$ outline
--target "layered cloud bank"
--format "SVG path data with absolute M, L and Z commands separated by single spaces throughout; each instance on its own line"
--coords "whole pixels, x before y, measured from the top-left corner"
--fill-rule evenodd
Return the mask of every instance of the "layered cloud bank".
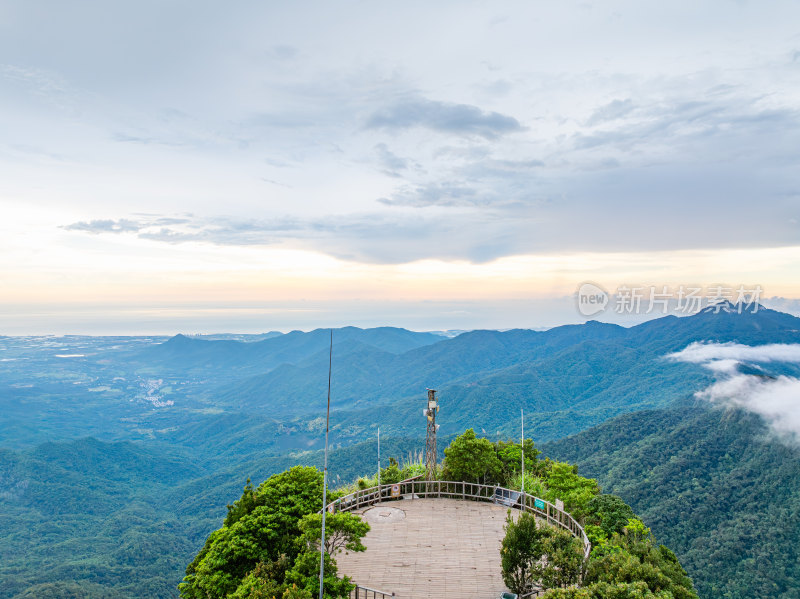
M 797 243 L 800 54 L 794 25 L 800 18 L 798 3 L 774 2 L 768 12 L 756 4 L 715 1 L 666 3 L 655 12 L 623 0 L 590 5 L 585 3 L 441 3 L 367 10 L 358 2 L 274 5 L 246 0 L 233 9 L 213 3 L 144 1 L 131 5 L 89 0 L 76 7 L 51 0 L 35 3 L 20 2 L 0 13 L 0 168 L 5 166 L 0 195 L 46 212 L 64 210 L 59 225 L 43 231 L 43 247 L 56 255 L 62 245 L 98 248 L 102 238 L 122 252 L 151 243 L 290 247 L 368 263 L 399 264 L 422 259 L 485 261 L 533 253 L 788 247 Z M 682 51 L 676 55 L 674 32 L 680 29 Z
M 742 372 L 742 367 L 747 365 L 750 369 L 762 370 L 759 364 L 777 363 L 790 364 L 800 364 L 800 344 L 771 344 L 759 346 L 750 346 L 733 343 L 693 343 L 682 351 L 667 355 L 668 359 L 700 365 L 715 373 L 718 381 L 695 395 L 699 398 L 718 404 L 740 407 L 762 416 L 777 433 L 790 436 L 796 441 L 800 435 L 800 379 L 784 375 L 773 376 L 764 371 L 762 375 Z

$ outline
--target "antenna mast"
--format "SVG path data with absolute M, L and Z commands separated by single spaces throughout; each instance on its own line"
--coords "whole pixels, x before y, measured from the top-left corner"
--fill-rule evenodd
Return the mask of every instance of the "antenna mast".
M 378 426 L 377 434 L 377 438 L 378 460 L 378 476 L 379 498 L 380 498 L 381 475 L 381 470 L 380 447 L 380 429 Z
M 323 496 L 322 513 L 321 532 L 320 555 L 319 590 L 319 599 L 323 599 L 324 564 L 325 544 L 325 535 L 327 504 L 328 459 L 328 448 L 329 426 L 331 386 L 332 354 L 333 328 L 330 332 L 329 369 L 326 420 L 325 445 L 325 450 L 323 480 Z
M 425 481 L 432 481 L 436 479 L 437 456 L 436 431 L 438 427 L 435 422 L 437 413 L 439 408 L 435 395 L 436 391 L 432 389 L 428 389 L 428 399 L 427 407 L 424 411 L 427 418 L 427 431 L 425 457 L 426 467 Z
M 521 409 L 521 474 L 521 489 L 523 496 L 523 500 L 524 502 L 525 486 L 525 468 L 524 447 L 524 409 Z

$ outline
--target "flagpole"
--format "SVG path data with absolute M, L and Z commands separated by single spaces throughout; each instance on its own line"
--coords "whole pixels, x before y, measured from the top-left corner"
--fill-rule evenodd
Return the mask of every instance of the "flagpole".
M 323 480 L 323 492 L 321 533 L 320 556 L 319 593 L 319 599 L 323 599 L 324 564 L 325 544 L 325 533 L 327 504 L 328 457 L 329 422 L 330 410 L 331 382 L 333 328 L 330 333 L 329 368 L 326 419 L 325 444 Z

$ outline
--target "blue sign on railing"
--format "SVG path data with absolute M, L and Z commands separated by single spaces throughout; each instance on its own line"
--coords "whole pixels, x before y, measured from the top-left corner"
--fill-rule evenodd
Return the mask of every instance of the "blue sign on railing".
M 538 509 L 544 510 L 545 508 L 545 503 L 542 499 L 536 498 L 534 498 L 534 507 Z

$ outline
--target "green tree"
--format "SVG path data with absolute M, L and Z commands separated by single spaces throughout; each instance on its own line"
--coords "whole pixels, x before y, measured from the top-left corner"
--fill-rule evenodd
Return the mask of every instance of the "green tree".
M 273 562 L 285 554 L 291 562 L 300 550 L 296 539 L 302 534 L 298 524 L 302 517 L 316 512 L 322 508 L 322 474 L 315 468 L 297 466 L 279 474 L 273 475 L 253 492 L 248 483 L 241 499 L 230 508 L 224 526 L 211 534 L 197 557 L 187 568 L 184 581 L 180 586 L 181 595 L 188 599 L 221 599 L 236 590 L 246 576 L 261 562 Z
M 246 576 L 233 593 L 229 595 L 229 599 L 272 599 L 282 596 L 287 587 L 283 582 L 289 563 L 287 556 L 281 556 L 277 561 L 266 563 L 262 562 L 256 565 L 255 569 Z
M 522 453 L 523 445 L 510 441 L 498 441 L 495 445 L 495 449 L 497 456 L 501 463 L 500 476 L 498 482 L 506 487 L 513 477 L 519 475 L 521 471 Z M 540 468 L 541 464 L 536 458 L 541 452 L 535 448 L 534 443 L 532 439 L 526 439 L 524 443 L 525 461 L 525 472 L 534 476 L 540 475 L 544 473 Z
M 561 589 L 555 589 L 549 590 L 539 597 L 543 599 L 594 599 L 592 594 L 587 588 L 576 588 Z
M 553 501 L 557 499 L 563 500 L 567 511 L 571 513 L 574 517 L 579 518 L 585 514 L 590 500 L 601 492 L 596 479 L 588 479 L 578 475 L 577 466 L 561 462 L 552 462 L 545 476 L 545 481 L 549 491 L 549 495 L 546 499 Z
M 511 591 L 519 595 L 525 595 L 541 589 L 540 563 L 544 554 L 544 535 L 534 516 L 527 513 L 520 514 L 518 520 L 514 521 L 509 510 L 505 527 L 505 535 L 501 545 L 501 564 L 504 582 Z
M 542 528 L 546 533 L 543 541 L 544 559 L 541 569 L 542 587 L 546 589 L 565 587 L 579 582 L 581 577 L 584 564 L 583 551 L 583 543 L 563 529 L 548 526 Z
M 286 553 L 291 557 L 294 551 L 296 537 L 300 536 L 299 522 L 303 516 L 318 512 L 322 507 L 323 474 L 317 468 L 311 467 L 296 466 L 284 472 L 273 476 L 260 485 L 257 492 L 273 515 L 272 519 L 276 526 L 279 534 L 278 546 L 272 549 L 278 553 Z
M 651 531 L 640 519 L 635 517 L 629 518 L 623 529 L 623 532 L 631 544 L 640 543 L 650 539 Z
M 356 514 L 344 512 L 326 514 L 326 531 L 325 546 L 326 552 L 333 556 L 343 549 L 355 552 L 365 551 L 366 547 L 362 544 L 361 540 L 370 529 L 369 524 Z M 315 513 L 303 517 L 299 523 L 299 527 L 303 534 L 301 541 L 307 549 L 319 549 L 319 541 L 321 537 L 321 526 L 322 518 L 321 514 Z
M 691 580 L 681 566 L 674 554 L 664 546 L 655 546 L 647 528 L 637 519 L 632 519 L 626 529 L 626 534 L 622 535 L 616 534 L 604 545 L 593 550 L 585 578 L 586 584 L 603 583 L 613 585 L 620 584 L 644 583 L 652 594 L 678 599 L 697 599 Z M 668 593 L 668 595 L 659 595 L 659 593 Z
M 305 589 L 298 588 L 297 585 L 292 585 L 292 587 L 286 589 L 283 595 L 282 594 L 282 599 L 314 599 L 311 593 Z
M 636 517 L 633 511 L 622 499 L 615 495 L 608 494 L 601 494 L 590 499 L 586 506 L 586 521 L 591 524 L 598 526 L 602 529 L 606 537 L 609 537 L 616 533 L 622 533 L 629 520 Z
M 545 498 L 548 494 L 548 490 L 544 480 L 532 473 L 526 471 L 524 475 L 525 481 L 524 487 L 526 494 L 541 498 Z M 522 473 L 518 472 L 517 474 L 513 475 L 509 481 L 504 485 L 511 489 L 518 490 L 522 490 Z
M 642 582 L 612 584 L 603 582 L 590 585 L 582 588 L 554 589 L 546 592 L 540 599 L 674 599 L 672 594 L 666 590 L 654 593 Z
M 286 575 L 286 584 L 294 584 L 310 593 L 314 597 L 318 597 L 319 587 L 320 551 L 307 551 L 297 557 L 293 567 Z M 325 562 L 323 585 L 323 596 L 327 599 L 334 599 L 346 597 L 355 586 L 348 577 L 338 578 L 338 568 L 336 562 L 329 554 L 325 553 L 324 558 Z
M 443 477 L 450 480 L 473 482 L 477 483 L 486 481 L 495 482 L 499 476 L 502 466 L 493 445 L 487 438 L 476 438 L 474 429 L 468 429 L 461 435 L 455 438 L 445 450 L 444 469 Z
M 584 530 L 593 548 L 601 547 L 607 542 L 609 537 L 605 531 L 601 526 L 592 524 L 584 524 Z
M 518 594 L 525 594 L 544 589 L 567 586 L 578 582 L 583 568 L 583 544 L 566 531 L 538 522 L 535 517 L 523 512 L 515 523 L 509 511 L 505 527 L 506 533 L 501 546 L 501 563 L 504 581 L 508 588 Z
M 229 526 L 233 524 L 243 516 L 249 513 L 259 505 L 264 505 L 263 497 L 257 497 L 252 486 L 250 478 L 248 478 L 241 497 L 232 504 L 226 505 L 228 512 L 224 521 L 224 526 Z
M 402 470 L 399 467 L 398 461 L 394 458 L 389 458 L 390 464 L 385 468 L 381 469 L 381 484 L 393 484 L 399 482 L 404 478 Z

